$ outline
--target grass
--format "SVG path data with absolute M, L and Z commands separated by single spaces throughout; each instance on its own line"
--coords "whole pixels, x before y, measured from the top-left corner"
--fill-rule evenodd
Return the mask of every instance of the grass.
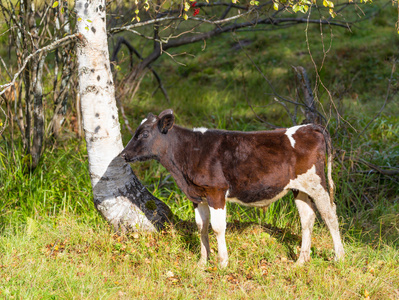
M 304 299 L 319 297 L 327 299 L 357 299 L 370 297 L 374 299 L 395 299 L 398 295 L 399 279 L 397 275 L 398 251 L 390 245 L 367 245 L 350 235 L 344 234 L 347 256 L 345 262 L 333 264 L 331 249 L 332 244 L 328 231 L 323 227 L 316 226 L 312 250 L 312 262 L 302 267 L 293 265 L 292 254 L 297 251 L 300 237 L 297 233 L 298 225 L 282 230 L 273 229 L 251 222 L 229 223 L 227 237 L 231 263 L 226 270 L 216 268 L 215 253 L 206 269 L 196 267 L 199 253 L 197 236 L 193 234 L 194 224 L 185 222 L 158 234 L 147 234 L 115 235 L 102 221 L 95 226 L 65 212 L 54 218 L 43 220 L 30 220 L 27 225 L 11 232 L 4 232 L 0 238 L 1 263 L 0 286 L 1 296 L 7 298 L 38 299 L 66 299 L 75 298 L 84 299 L 113 298 L 132 299 L 194 299 L 199 298 L 214 299 L 245 299 L 250 298 L 273 299 L 289 298 Z M 216 239 L 211 235 L 211 251 L 216 252 Z
M 333 43 L 319 75 L 333 96 L 334 102 L 342 119 L 338 120 L 325 90 L 318 87 L 320 101 L 329 118 L 330 130 L 336 151 L 333 176 L 337 187 L 336 202 L 346 253 L 345 262 L 333 263 L 332 240 L 323 222 L 316 221 L 312 244 L 312 261 L 299 268 L 292 263 L 298 256 L 301 237 L 299 217 L 291 194 L 275 203 L 266 211 L 228 204 L 227 244 L 230 257 L 228 269 L 222 270 L 217 267 L 215 236 L 210 234 L 212 253 L 211 260 L 205 269 L 197 268 L 196 263 L 199 258 L 199 239 L 194 221 L 193 205 L 177 187 L 167 171 L 156 162 L 131 164 L 134 171 L 152 193 L 168 204 L 181 221 L 160 233 L 119 235 L 114 233 L 96 211 L 93 204 L 84 142 L 71 139 L 48 146 L 38 167 L 33 173 L 24 169 L 24 156 L 16 138 L 13 155 L 6 132 L 0 143 L 0 211 L 0 298 L 11 299 L 137 299 L 237 299 L 399 299 L 399 239 L 399 179 L 397 175 L 386 176 L 372 170 L 358 159 L 362 159 L 388 169 L 399 166 L 399 111 L 396 72 L 393 77 L 391 96 L 383 113 L 373 121 L 364 134 L 358 135 L 378 112 L 383 104 L 392 65 L 390 60 L 398 43 L 393 8 L 388 7 L 384 13 L 353 28 L 351 33 L 342 29 L 333 28 Z M 156 84 L 151 75 L 146 75 L 135 100 L 121 99 L 133 128 L 150 112 L 157 113 L 168 107 L 174 108 L 178 124 L 190 127 L 202 126 L 234 130 L 259 130 L 267 127 L 254 116 L 248 105 L 249 100 L 260 117 L 281 126 L 290 126 L 291 122 L 282 106 L 274 101 L 268 86 L 247 57 L 251 57 L 267 76 L 281 95 L 295 96 L 294 77 L 290 65 L 303 65 L 314 82 L 314 67 L 308 54 L 303 25 L 288 29 L 268 32 L 239 32 L 234 35 L 225 35 L 208 41 L 204 52 L 200 43 L 173 50 L 172 55 L 187 51 L 195 56 L 177 56 L 185 66 L 178 65 L 165 55 L 153 65 L 161 76 L 171 99 L 169 104 L 159 92 L 151 96 Z M 312 56 L 320 69 L 323 58 L 319 27 L 311 26 L 308 33 Z M 236 50 L 237 39 L 250 41 L 244 50 Z M 130 138 L 127 129 L 122 129 L 125 144 Z M 330 29 L 324 27 L 325 38 Z

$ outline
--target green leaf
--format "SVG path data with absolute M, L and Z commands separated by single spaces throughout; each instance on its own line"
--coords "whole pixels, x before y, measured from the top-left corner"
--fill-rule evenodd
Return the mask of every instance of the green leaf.
M 308 6 L 306 5 L 302 5 L 300 6 L 300 10 L 302 13 L 306 13 L 308 10 Z
M 52 6 L 52 8 L 54 8 L 58 7 L 59 3 L 58 1 L 55 1 Z
M 62 13 L 63 15 L 65 10 L 63 6 L 61 9 L 61 15 Z
M 299 11 L 300 9 L 299 5 L 297 4 L 295 4 L 292 8 L 295 13 Z
M 87 26 L 84 28 L 88 31 L 89 31 L 89 27 Z
M 80 16 L 78 19 L 78 22 L 81 22 L 82 20 L 82 18 Z
M 92 23 L 92 21 L 88 19 L 86 21 L 90 23 Z

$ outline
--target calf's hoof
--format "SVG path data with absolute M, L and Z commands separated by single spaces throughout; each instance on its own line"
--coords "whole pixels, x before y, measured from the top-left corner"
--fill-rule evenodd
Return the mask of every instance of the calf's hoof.
M 335 260 L 336 262 L 340 261 L 344 261 L 345 253 L 343 248 L 341 249 L 340 250 L 336 252 L 335 256 Z
M 200 258 L 200 259 L 197 264 L 199 266 L 197 267 L 203 268 L 205 267 L 207 263 L 207 259 L 205 258 Z
M 221 269 L 225 269 L 226 268 L 228 264 L 228 260 L 227 259 L 225 260 L 221 260 L 219 261 L 219 265 Z
M 300 266 L 310 261 L 310 255 L 308 252 L 307 254 L 301 253 L 298 259 L 295 263 L 295 265 Z

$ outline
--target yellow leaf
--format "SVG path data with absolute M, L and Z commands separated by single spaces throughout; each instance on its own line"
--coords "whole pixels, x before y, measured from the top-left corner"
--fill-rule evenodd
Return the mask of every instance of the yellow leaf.
M 279 8 L 278 3 L 274 2 L 273 7 L 275 11 L 276 9 L 276 12 Z
M 187 11 L 190 9 L 190 4 L 186 2 L 184 4 L 184 10 Z
M 187 20 L 188 18 L 187 14 L 184 14 L 183 16 L 184 20 Z
M 55 1 L 52 6 L 52 8 L 54 8 L 58 7 L 59 3 L 58 1 Z

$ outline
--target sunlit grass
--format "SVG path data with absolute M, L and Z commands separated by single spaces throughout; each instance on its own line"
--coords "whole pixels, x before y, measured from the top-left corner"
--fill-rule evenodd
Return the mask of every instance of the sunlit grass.
M 393 299 L 397 296 L 399 279 L 396 275 L 399 259 L 397 250 L 390 245 L 364 244 L 355 238 L 345 235 L 346 260 L 339 264 L 332 262 L 331 239 L 325 227 L 317 225 L 314 234 L 312 252 L 312 262 L 300 268 L 293 264 L 298 248 L 300 236 L 275 228 L 270 229 L 262 225 L 245 222 L 228 224 L 227 239 L 230 256 L 230 264 L 226 270 L 219 270 L 216 263 L 216 241 L 212 232 L 210 241 L 212 250 L 211 260 L 205 269 L 197 268 L 196 263 L 199 257 L 199 239 L 192 231 L 195 226 L 192 222 L 181 224 L 157 234 L 142 234 L 118 235 L 113 233 L 103 221 L 95 226 L 90 222 L 80 221 L 72 213 L 59 214 L 56 218 L 36 220 L 11 232 L 5 231 L 0 238 L 0 295 L 7 298 L 12 297 L 28 299 L 46 298 L 69 299 L 75 297 L 86 299 L 101 298 L 148 299 L 161 298 L 172 299 L 176 298 L 193 299 L 198 297 L 207 299 L 256 298 L 281 299 L 292 298 L 312 298 L 318 295 L 330 299 L 356 299 L 370 297 L 376 299 Z

